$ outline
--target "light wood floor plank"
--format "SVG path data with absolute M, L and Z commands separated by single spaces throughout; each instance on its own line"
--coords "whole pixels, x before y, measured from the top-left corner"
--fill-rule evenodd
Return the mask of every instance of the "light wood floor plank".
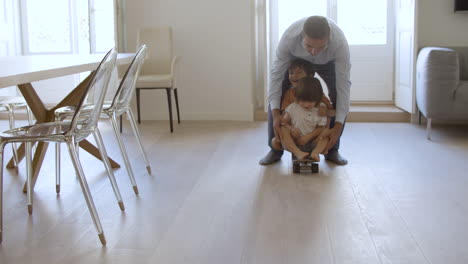
M 124 167 L 114 170 L 127 211 L 120 212 L 102 164 L 82 151 L 80 155 L 108 243 L 104 248 L 100 244 L 64 145 L 62 154 L 63 170 L 61 195 L 55 195 L 55 174 L 53 152 L 48 153 L 34 192 L 34 213 L 28 216 L 26 196 L 22 191 L 25 175 L 24 163 L 17 171 L 4 169 L 4 227 L 3 242 L 0 246 L 0 263 L 195 263 L 269 263 L 313 263 L 328 264 L 351 263 L 404 263 L 417 264 L 468 263 L 468 252 L 465 246 L 468 235 L 468 173 L 468 128 L 463 126 L 449 127 L 434 126 L 432 142 L 425 139 L 425 127 L 402 123 L 348 123 L 342 139 L 341 153 L 349 159 L 349 165 L 341 167 L 321 161 L 319 174 L 292 174 L 290 155 L 286 153 L 280 162 L 266 167 L 258 165 L 258 161 L 267 151 L 265 122 L 206 122 L 184 121 L 170 134 L 166 122 L 145 122 L 139 126 L 152 168 L 152 175 L 148 175 L 129 126 L 125 121 L 123 134 L 140 192 L 139 197 L 134 194 Z M 123 165 L 117 145 L 109 125 L 103 122 L 101 129 L 110 156 Z M 0 121 L 0 129 L 6 129 L 7 121 Z M 6 147 L 5 156 L 11 157 L 11 149 Z

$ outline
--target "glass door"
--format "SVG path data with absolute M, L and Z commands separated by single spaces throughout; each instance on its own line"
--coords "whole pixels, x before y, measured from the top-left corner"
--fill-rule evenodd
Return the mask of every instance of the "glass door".
M 339 27 L 344 31 L 350 46 L 351 61 L 352 65 L 351 74 L 351 101 L 357 101 L 392 102 L 394 99 L 393 93 L 394 45 L 394 31 L 393 6 L 391 0 L 337 0 L 336 5 L 336 20 Z
M 351 62 L 352 66 L 351 73 L 351 101 L 356 102 L 393 102 L 393 71 L 394 33 L 393 0 L 271 0 L 272 5 L 271 44 L 272 52 L 276 52 L 276 45 L 284 31 L 290 24 L 299 19 L 313 15 L 319 15 L 326 16 L 335 21 L 344 32 L 350 46 Z

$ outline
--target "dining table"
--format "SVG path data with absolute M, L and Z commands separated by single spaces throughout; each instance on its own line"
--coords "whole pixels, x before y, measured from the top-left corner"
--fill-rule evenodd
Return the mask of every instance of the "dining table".
M 72 106 L 77 104 L 82 96 L 93 72 L 106 54 L 54 54 L 52 55 L 10 56 L 0 57 L 0 88 L 4 88 L 13 86 L 17 86 L 35 117 L 36 123 L 53 122 L 55 119 L 55 109 L 65 106 Z M 53 106 L 48 106 L 42 101 L 40 95 L 42 90 L 33 88 L 33 82 L 81 73 L 90 72 L 88 76 L 75 87 L 67 87 L 71 91 L 59 102 Z M 40 142 L 37 145 L 32 164 L 33 166 L 33 178 L 32 185 L 34 186 L 38 176 L 49 144 L 45 142 Z M 98 148 L 86 140 L 79 142 L 80 147 L 91 154 L 95 157 L 101 159 Z M 129 65 L 135 54 L 131 53 L 119 53 L 117 57 L 117 66 Z M 18 148 L 18 161 L 24 157 L 25 148 L 23 143 Z M 112 168 L 117 168 L 121 166 L 109 157 Z M 15 166 L 13 159 L 10 159 L 6 168 L 14 168 Z M 22 191 L 26 191 L 25 187 Z

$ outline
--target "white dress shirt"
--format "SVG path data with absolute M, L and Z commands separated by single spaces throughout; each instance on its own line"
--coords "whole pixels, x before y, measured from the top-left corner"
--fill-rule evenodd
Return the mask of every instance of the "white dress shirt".
M 308 61 L 314 64 L 325 64 L 332 61 L 335 63 L 336 83 L 337 96 L 336 101 L 336 117 L 335 121 L 343 123 L 349 111 L 350 97 L 350 85 L 351 87 L 350 74 L 351 64 L 348 44 L 343 32 L 332 20 L 328 19 L 330 27 L 330 37 L 326 48 L 318 54 L 314 56 L 309 53 L 303 46 L 303 26 L 307 18 L 304 18 L 292 24 L 284 33 L 278 45 L 275 61 L 271 70 L 268 98 L 269 103 L 272 110 L 280 108 L 281 92 L 282 94 L 281 84 L 285 74 L 291 62 L 295 58 L 300 58 Z

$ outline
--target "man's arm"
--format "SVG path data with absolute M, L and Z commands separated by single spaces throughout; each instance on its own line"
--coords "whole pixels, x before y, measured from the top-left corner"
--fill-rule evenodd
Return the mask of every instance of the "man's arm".
M 328 150 L 332 148 L 336 143 L 341 134 L 343 127 L 344 122 L 349 111 L 350 99 L 350 88 L 351 84 L 350 77 L 350 71 L 351 67 L 349 51 L 349 47 L 346 39 L 343 39 L 341 44 L 336 52 L 335 63 L 336 85 L 337 94 L 336 101 L 336 114 L 334 127 L 330 131 L 330 139 L 323 153 L 328 153 Z
M 270 77 L 270 84 L 268 96 L 269 105 L 272 112 L 273 118 L 273 129 L 276 137 L 281 141 L 281 128 L 280 130 L 281 115 L 280 111 L 281 103 L 282 88 L 281 86 L 284 75 L 288 67 L 291 56 L 288 47 L 287 41 L 287 37 L 286 33 L 285 33 L 279 43 L 276 54 L 276 59 L 272 67 Z
M 280 109 L 282 91 L 282 87 L 281 87 L 285 72 L 287 71 L 289 65 L 292 58 L 288 46 L 288 38 L 285 33 L 281 39 L 278 45 L 276 53 L 276 57 L 272 66 L 270 74 L 270 85 L 268 95 L 268 99 L 271 109 Z
M 350 88 L 351 84 L 350 77 L 351 64 L 350 62 L 349 47 L 345 39 L 337 52 L 335 62 L 336 86 L 337 93 L 336 104 L 336 115 L 335 122 L 343 124 L 349 111 L 350 99 Z

